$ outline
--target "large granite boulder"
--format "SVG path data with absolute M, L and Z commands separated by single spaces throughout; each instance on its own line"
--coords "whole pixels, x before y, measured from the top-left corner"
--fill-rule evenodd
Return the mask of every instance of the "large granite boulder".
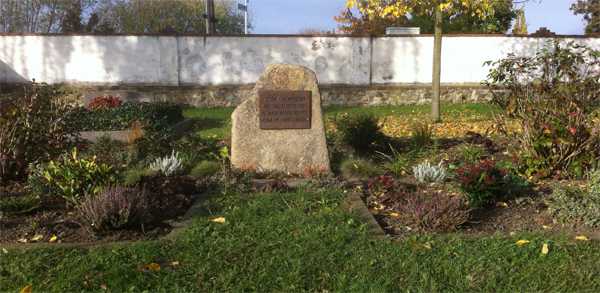
M 231 160 L 233 167 L 239 167 L 243 164 L 254 164 L 259 170 L 266 171 L 276 170 L 298 174 L 302 174 L 305 167 L 317 165 L 325 167 L 329 171 L 330 167 L 320 95 L 315 73 L 305 67 L 289 64 L 273 64 L 268 66 L 256 83 L 250 97 L 237 108 L 232 115 L 232 148 Z M 260 91 L 310 91 L 310 128 L 304 129 L 261 129 L 260 124 L 261 115 L 265 115 L 259 107 L 259 95 Z

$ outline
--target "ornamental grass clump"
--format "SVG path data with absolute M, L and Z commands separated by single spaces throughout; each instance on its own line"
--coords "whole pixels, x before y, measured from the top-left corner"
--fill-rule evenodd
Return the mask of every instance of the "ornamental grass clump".
M 453 181 L 467 196 L 471 205 L 480 206 L 490 203 L 493 197 L 495 192 L 505 184 L 504 178 L 506 174 L 504 169 L 496 165 L 496 161 L 486 159 L 475 165 L 472 164 L 467 160 L 464 165 L 457 170 Z
M 141 224 L 146 220 L 148 216 L 145 192 L 144 188 L 140 191 L 137 187 L 123 188 L 117 186 L 113 187 L 109 186 L 101 190 L 97 195 L 87 194 L 77 206 L 81 217 L 88 224 L 95 230 L 105 230 L 118 229 L 134 225 Z
M 417 166 L 413 167 L 413 172 L 416 179 L 420 182 L 442 182 L 446 177 L 446 170 L 444 166 L 442 166 L 442 160 L 437 166 L 433 165 L 434 166 L 430 165 L 429 161 L 425 161 Z
M 173 150 L 171 156 L 164 157 L 156 159 L 150 166 L 151 170 L 157 171 L 161 170 L 165 176 L 171 176 L 180 174 L 184 169 L 182 162 L 183 160 L 179 157 L 179 153 Z
M 396 203 L 395 208 L 391 210 L 389 221 L 392 226 L 407 226 L 413 229 L 436 230 L 434 231 L 450 232 L 456 230 L 458 226 L 466 222 L 472 209 L 466 203 L 465 197 L 462 194 L 448 190 L 440 190 L 429 188 L 417 190 L 413 192 L 407 189 L 403 189 L 390 195 L 395 198 L 390 201 Z

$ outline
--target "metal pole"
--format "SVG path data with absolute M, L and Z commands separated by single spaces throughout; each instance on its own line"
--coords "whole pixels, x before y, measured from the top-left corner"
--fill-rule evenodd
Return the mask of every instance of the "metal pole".
M 247 16 L 248 4 L 248 0 L 245 0 L 245 5 L 246 7 L 244 15 L 245 13 L 245 34 L 248 34 L 248 30 L 247 23 L 248 23 Z

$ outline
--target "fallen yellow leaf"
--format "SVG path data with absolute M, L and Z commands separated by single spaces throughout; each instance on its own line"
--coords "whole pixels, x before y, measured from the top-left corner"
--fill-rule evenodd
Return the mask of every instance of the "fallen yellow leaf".
M 30 293 L 31 291 L 31 285 L 27 285 L 20 293 Z
M 399 215 L 396 213 L 392 213 L 389 215 L 396 217 Z
M 177 261 L 175 261 L 171 263 L 173 264 L 171 265 L 175 266 L 179 265 L 179 262 Z
M 27 239 L 23 238 L 21 238 L 17 240 L 17 242 L 24 243 L 28 242 L 27 241 Z
M 416 242 L 415 240 L 412 244 L 411 242 L 411 248 L 412 246 L 413 250 L 419 249 L 419 246 Z
M 508 233 L 512 236 L 516 233 L 514 232 L 513 232 Z
M 548 252 L 548 246 L 547 244 L 543 244 L 543 247 L 541 252 L 543 253 L 541 254 L 547 254 Z
M 56 238 L 58 237 L 54 236 L 48 241 L 50 242 L 54 242 L 58 239 Z
M 30 240 L 33 241 L 37 241 L 43 238 L 43 236 L 41 235 L 36 235 L 35 237 Z
M 151 263 L 151 264 L 147 266 L 150 270 L 157 271 L 161 270 L 160 269 L 160 265 L 156 263 Z
M 552 227 L 544 225 L 542 227 L 545 229 L 552 229 Z
M 105 284 L 101 284 L 100 287 L 101 289 L 107 291 L 108 289 L 106 285 Z
M 588 239 L 584 236 L 576 236 L 575 239 L 578 240 L 588 241 Z
M 221 217 L 217 218 L 216 218 L 210 221 L 220 223 L 225 223 L 225 221 L 226 223 L 225 218 Z
M 514 244 L 520 245 L 531 242 L 527 240 L 520 240 L 518 241 Z

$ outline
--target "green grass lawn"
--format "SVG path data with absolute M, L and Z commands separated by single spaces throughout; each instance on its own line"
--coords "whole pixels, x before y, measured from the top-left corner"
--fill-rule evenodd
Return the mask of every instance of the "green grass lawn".
M 345 208 L 348 192 L 312 192 L 301 190 L 285 194 L 238 194 L 211 199 L 202 209 L 201 214 L 176 240 L 148 242 L 105 248 L 79 249 L 57 249 L 43 248 L 5 251 L 0 259 L 0 271 L 6 272 L 0 278 L 1 291 L 18 292 L 31 283 L 32 292 L 102 291 L 102 285 L 110 292 L 123 292 L 288 291 L 393 292 L 408 291 L 459 291 L 484 292 L 497 291 L 524 292 L 576 291 L 597 292 L 600 288 L 600 244 L 596 241 L 570 241 L 572 236 L 563 238 L 549 234 L 516 234 L 512 236 L 495 235 L 481 238 L 446 235 L 408 236 L 404 238 L 376 239 L 369 235 L 366 226 L 357 213 Z M 160 265 L 160 271 L 149 270 L 146 266 L 154 262 Z M 549 253 L 541 254 L 543 244 L 548 244 Z M 225 223 L 211 222 L 218 217 L 225 217 Z M 519 240 L 531 241 L 521 245 L 514 244 Z
M 337 115 L 364 113 L 371 113 L 379 116 L 384 124 L 383 131 L 386 135 L 394 137 L 409 137 L 412 129 L 411 124 L 430 122 L 430 105 L 411 105 L 409 106 L 386 106 L 361 108 L 357 107 L 349 108 L 324 108 L 323 110 L 326 121 L 331 122 L 332 116 Z M 472 130 L 484 133 L 494 122 L 488 105 L 481 103 L 442 105 L 441 110 L 442 123 L 434 125 L 436 137 L 449 137 L 464 136 L 466 131 Z M 204 108 L 202 109 L 187 109 L 183 111 L 184 117 L 190 117 L 198 120 L 200 124 L 198 133 L 203 137 L 216 137 L 224 139 L 229 139 L 231 135 L 231 115 L 235 108 Z M 326 126 L 331 129 L 331 123 Z

